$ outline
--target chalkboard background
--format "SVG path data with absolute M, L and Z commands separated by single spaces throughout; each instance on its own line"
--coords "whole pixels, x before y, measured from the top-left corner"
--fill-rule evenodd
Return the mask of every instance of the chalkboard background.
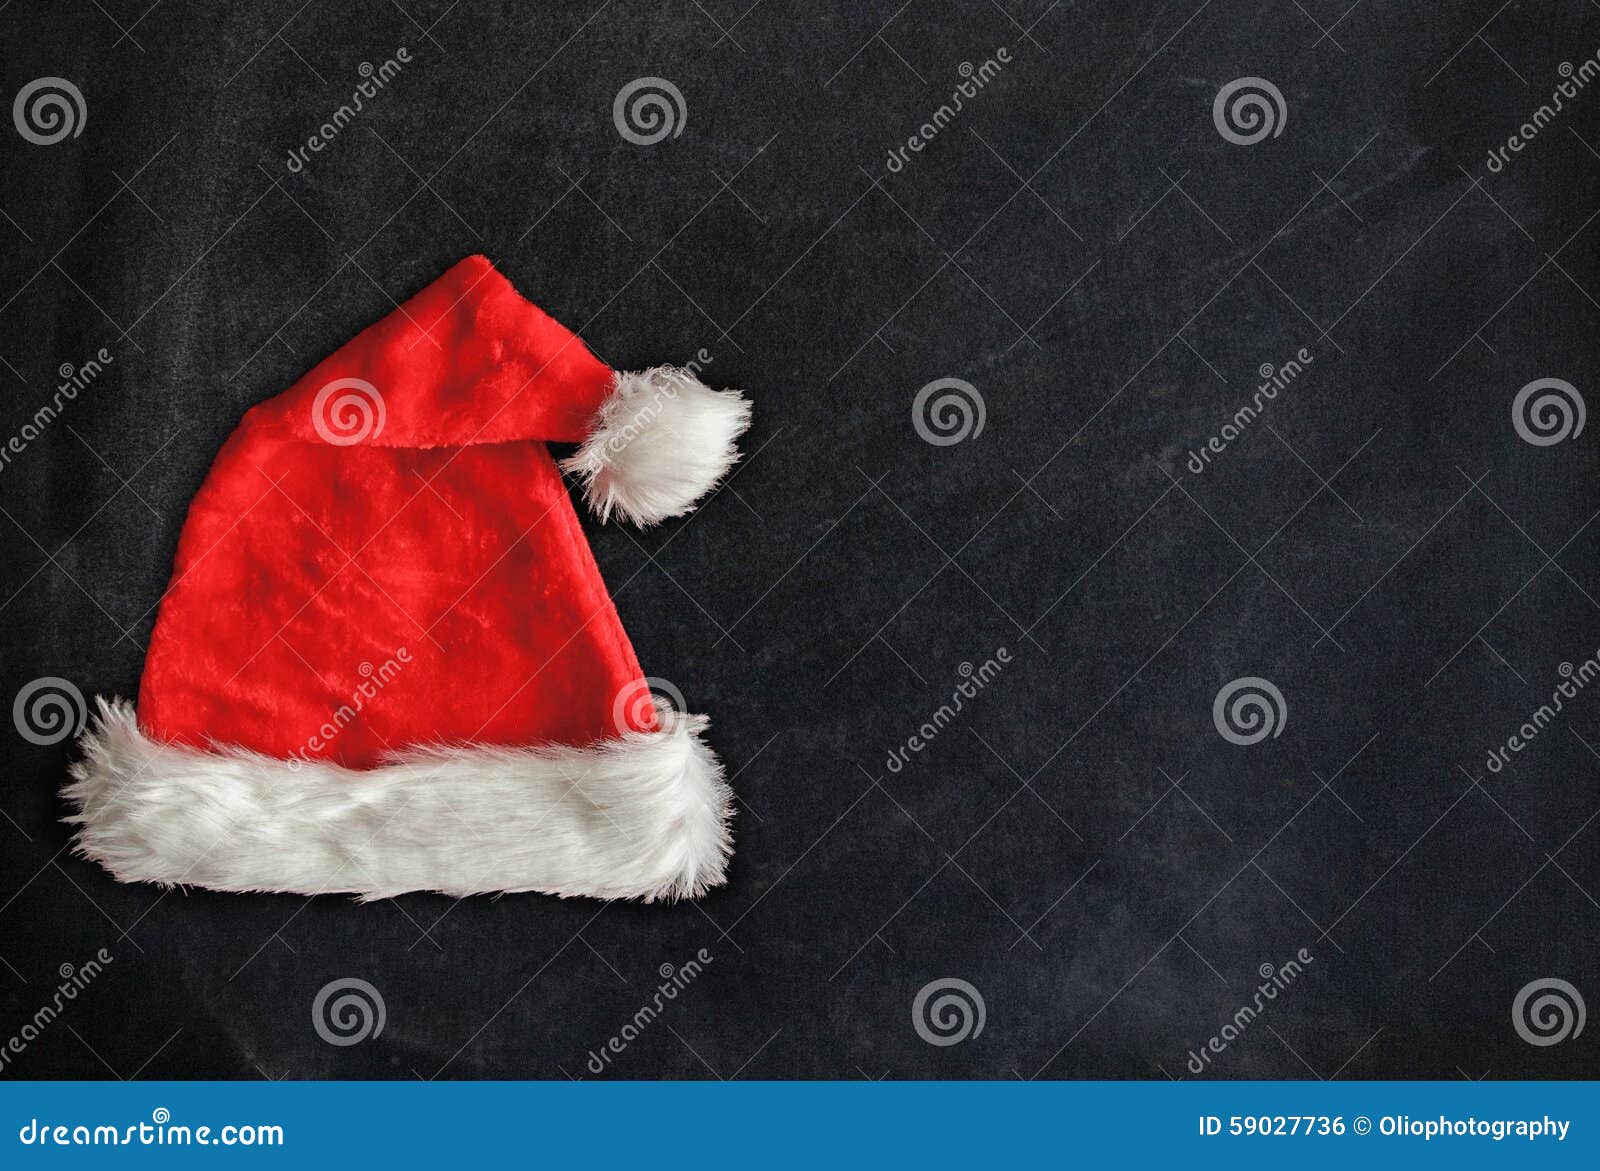
M 0 122 L 2 696 L 7 704 L 42 677 L 94 694 L 133 694 L 186 505 L 239 416 L 468 253 L 481 252 L 617 369 L 710 356 L 706 381 L 747 390 L 758 409 L 737 477 L 693 516 L 646 532 L 584 521 L 642 663 L 706 712 L 741 801 L 730 884 L 697 904 L 644 907 L 525 895 L 457 901 L 420 893 L 378 903 L 127 887 L 70 854 L 59 789 L 72 741 L 13 717 L 0 810 L 0 1036 L 19 1036 L 72 966 L 84 988 L 4 1065 L 15 1077 L 620 1078 L 1569 1077 L 1595 1073 L 1600 1030 L 1538 1017 L 1536 981 L 1567 980 L 1557 999 L 1600 1001 L 1600 687 L 1579 686 L 1600 645 L 1598 430 L 1574 417 L 1597 388 L 1600 6 L 1580 0 L 1404 6 L 1371 0 L 802 4 L 719 0 L 551 6 L 421 0 L 211 5 L 13 0 L 0 11 L 7 122 Z M 317 993 L 341 978 L 370 984 L 359 1044 L 330 1045 L 312 1019 Z M 288 160 L 402 46 L 410 59 L 298 170 Z M 1573 696 L 1494 772 L 1489 762 L 1571 672 Z M 1214 718 L 1214 703 L 1240 680 L 1272 734 Z M 702 948 L 710 959 L 654 1020 L 634 1016 Z M 103 346 L 112 361 L 39 427 L 32 420 Z M 639 77 L 671 82 L 657 116 L 613 101 Z M 1000 665 L 952 721 L 936 713 L 990 659 Z M 1261 975 L 1294 960 L 1301 970 L 1252 1017 Z M 70 81 L 54 130 L 30 82 Z M 1268 365 L 1284 386 L 1236 428 Z

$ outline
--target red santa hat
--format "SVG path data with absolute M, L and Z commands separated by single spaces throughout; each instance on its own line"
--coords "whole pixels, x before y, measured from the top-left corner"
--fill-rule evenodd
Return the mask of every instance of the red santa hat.
M 137 704 L 102 700 L 64 794 L 76 808 L 76 848 L 121 879 L 234 891 L 351 892 L 373 899 L 424 889 L 456 896 L 521 890 L 609 898 L 692 898 L 722 881 L 730 849 L 731 792 L 701 735 L 708 721 L 660 702 L 644 677 L 583 534 L 547 441 L 582 444 L 564 466 L 582 479 L 592 509 L 645 525 L 687 512 L 733 465 L 750 406 L 735 392 L 713 392 L 687 371 L 612 372 L 568 330 L 519 295 L 484 257 L 470 257 L 326 359 L 286 392 L 251 409 L 221 450 L 188 513 L 145 663 Z

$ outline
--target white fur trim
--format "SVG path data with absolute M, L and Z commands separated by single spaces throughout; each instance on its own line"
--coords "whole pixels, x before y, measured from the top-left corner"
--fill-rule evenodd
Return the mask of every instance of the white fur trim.
M 75 805 L 76 849 L 120 879 L 236 891 L 354 893 L 371 900 L 424 889 L 454 896 L 521 891 L 612 899 L 690 899 L 723 882 L 730 849 L 731 793 L 715 755 L 698 737 L 708 719 L 663 712 L 662 731 L 632 734 L 591 747 L 498 748 L 482 746 L 409 750 L 387 765 L 358 771 L 322 762 L 290 763 L 240 749 L 201 749 L 156 741 L 139 730 L 131 703 L 100 699 L 98 720 L 79 740 L 84 754 L 63 794 Z
M 617 372 L 611 394 L 600 407 L 589 435 L 576 454 L 562 462 L 563 468 L 583 478 L 589 505 L 605 522 L 613 511 L 641 526 L 685 514 L 724 477 L 739 457 L 735 442 L 750 424 L 751 405 L 736 391 L 713 392 L 688 371 L 664 366 L 638 373 Z

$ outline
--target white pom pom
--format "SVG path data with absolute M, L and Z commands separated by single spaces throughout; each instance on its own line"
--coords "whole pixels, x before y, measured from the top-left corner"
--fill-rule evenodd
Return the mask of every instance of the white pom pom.
M 582 478 L 588 503 L 604 522 L 615 512 L 641 526 L 685 514 L 725 476 L 739 457 L 735 442 L 750 424 L 751 405 L 736 391 L 712 391 L 687 370 L 661 366 L 644 372 L 618 372 L 612 392 L 598 411 L 592 429 L 577 453 L 563 462 L 562 467 Z

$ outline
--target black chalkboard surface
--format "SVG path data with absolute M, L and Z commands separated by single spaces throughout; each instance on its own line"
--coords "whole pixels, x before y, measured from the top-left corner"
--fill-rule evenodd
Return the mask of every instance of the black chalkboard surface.
M 1030 1078 L 1575 1077 L 1594 1071 L 1571 1032 L 1600 944 L 1600 649 L 1595 404 L 1600 178 L 1599 15 L 1590 4 L 996 4 L 474 3 L 51 5 L 19 0 L 0 11 L 6 109 L 0 128 L 0 696 L 11 708 L 0 814 L 0 1033 L 7 1075 L 40 1078 Z M 741 801 L 730 883 L 695 904 L 412 895 L 379 902 L 127 886 L 71 854 L 60 787 L 93 696 L 132 696 L 187 504 L 239 417 L 461 258 L 480 251 L 615 369 L 697 361 L 708 384 L 745 389 L 757 408 L 738 473 L 695 514 L 646 531 L 583 521 L 642 665 L 704 711 Z

